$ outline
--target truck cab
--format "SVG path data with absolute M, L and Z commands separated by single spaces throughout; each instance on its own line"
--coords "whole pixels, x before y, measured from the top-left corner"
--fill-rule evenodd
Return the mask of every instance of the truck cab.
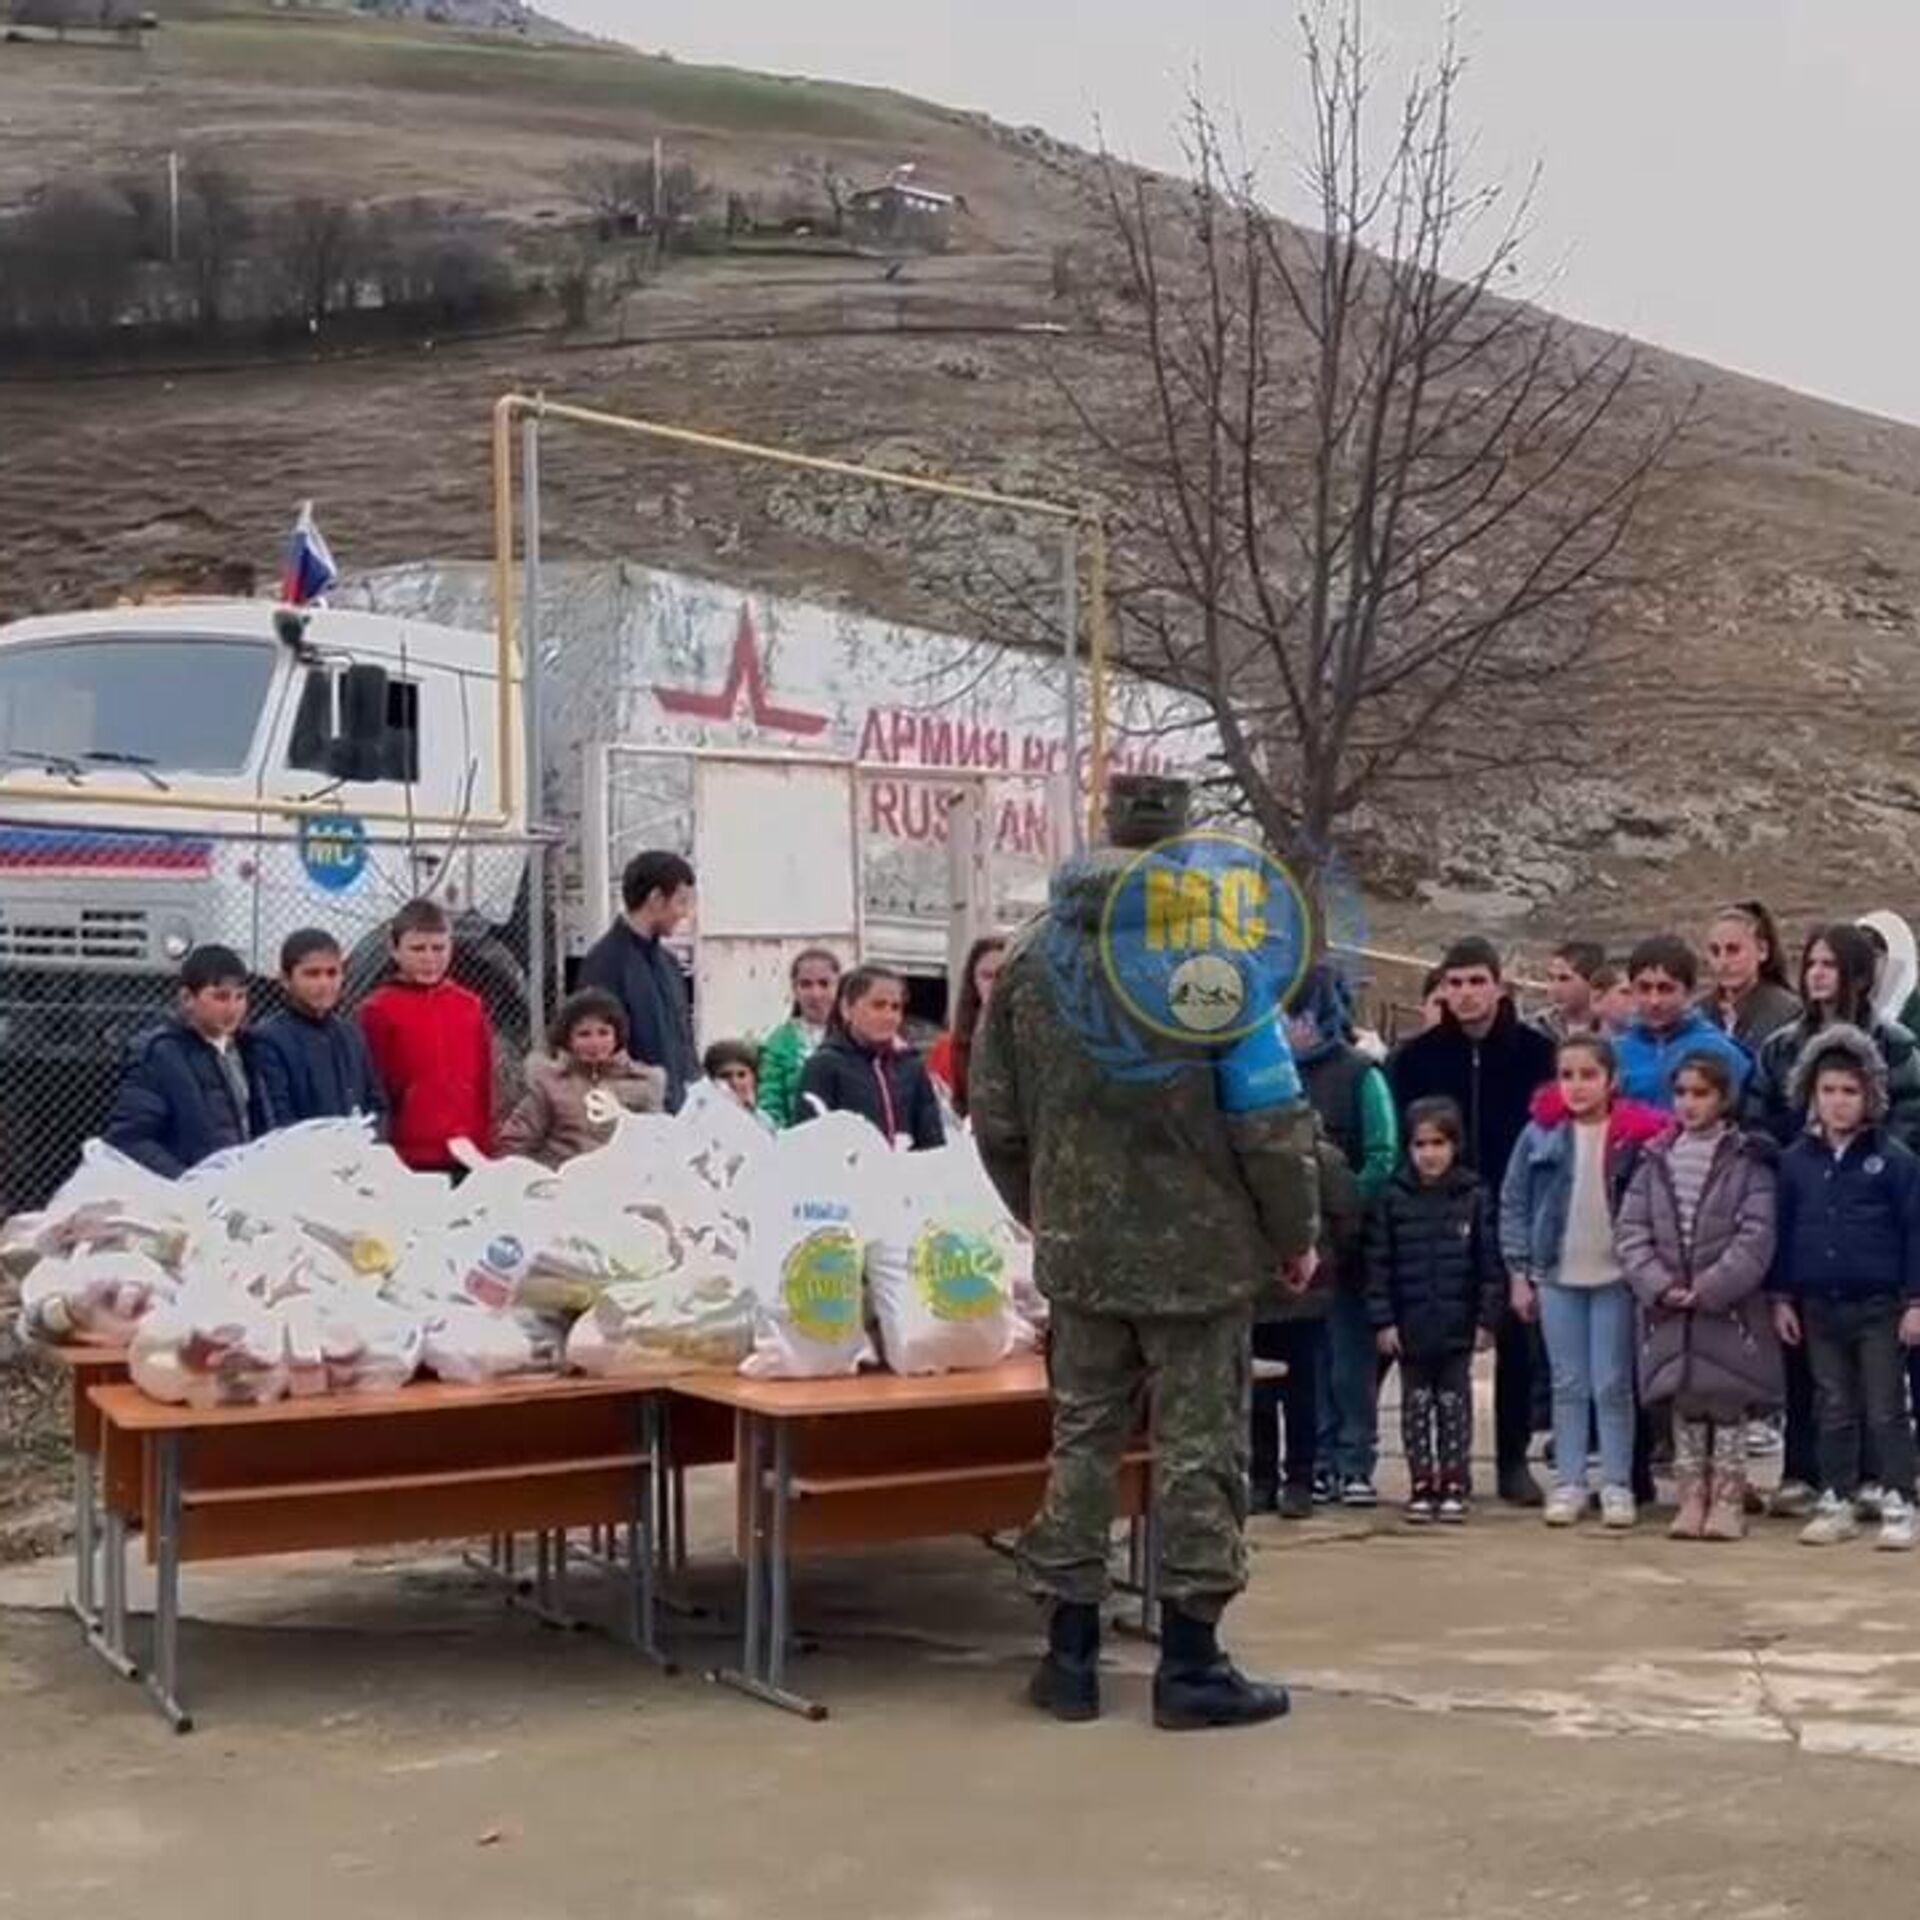
M 103 1114 L 129 1040 L 167 1015 L 179 962 L 192 946 L 213 941 L 235 948 L 263 984 L 275 977 L 280 943 L 295 928 L 318 924 L 336 933 L 362 980 L 380 965 L 385 923 L 400 902 L 423 893 L 443 900 L 493 967 L 508 964 L 498 942 L 524 892 L 525 812 L 501 816 L 494 639 L 393 616 L 321 609 L 305 615 L 254 600 L 130 606 L 0 626 L 0 1199 L 27 1205 L 59 1177 Z M 523 742 L 510 735 L 516 791 Z

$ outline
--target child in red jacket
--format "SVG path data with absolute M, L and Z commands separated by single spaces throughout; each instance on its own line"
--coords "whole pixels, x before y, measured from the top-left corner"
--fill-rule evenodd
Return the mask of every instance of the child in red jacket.
M 456 1172 L 451 1142 L 464 1137 L 483 1153 L 491 1150 L 493 1135 L 493 1053 L 491 1032 L 484 1004 L 475 994 L 449 979 L 453 940 L 447 915 L 436 902 L 416 899 L 395 915 L 390 934 L 396 978 L 379 988 L 364 1004 L 360 1017 L 378 1075 L 388 1096 L 391 1143 L 405 1164 L 420 1171 Z

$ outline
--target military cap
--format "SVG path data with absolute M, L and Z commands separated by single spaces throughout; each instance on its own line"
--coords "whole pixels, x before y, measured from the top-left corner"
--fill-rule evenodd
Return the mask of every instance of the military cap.
M 1146 848 L 1187 831 L 1192 791 L 1190 783 L 1180 778 L 1149 774 L 1128 773 L 1111 776 L 1108 785 L 1106 812 L 1108 836 L 1111 845 L 1124 848 Z

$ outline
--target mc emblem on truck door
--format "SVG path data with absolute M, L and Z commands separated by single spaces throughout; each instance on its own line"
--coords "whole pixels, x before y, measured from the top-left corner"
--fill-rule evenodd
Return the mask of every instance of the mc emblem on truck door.
M 818 736 L 829 728 L 830 717 L 776 704 L 771 693 L 749 606 L 743 601 L 724 684 L 714 692 L 655 686 L 654 691 L 662 709 L 668 713 L 722 724 L 749 723 L 763 730 L 807 738 Z

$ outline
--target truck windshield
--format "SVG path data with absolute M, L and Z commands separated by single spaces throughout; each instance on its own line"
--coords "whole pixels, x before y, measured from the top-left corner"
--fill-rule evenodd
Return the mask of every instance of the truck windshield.
M 44 754 L 49 761 L 99 766 L 105 773 L 117 763 L 183 772 L 230 773 L 244 771 L 275 669 L 277 650 L 272 644 L 232 638 L 102 638 L 0 648 L 0 757 L 18 766 Z

